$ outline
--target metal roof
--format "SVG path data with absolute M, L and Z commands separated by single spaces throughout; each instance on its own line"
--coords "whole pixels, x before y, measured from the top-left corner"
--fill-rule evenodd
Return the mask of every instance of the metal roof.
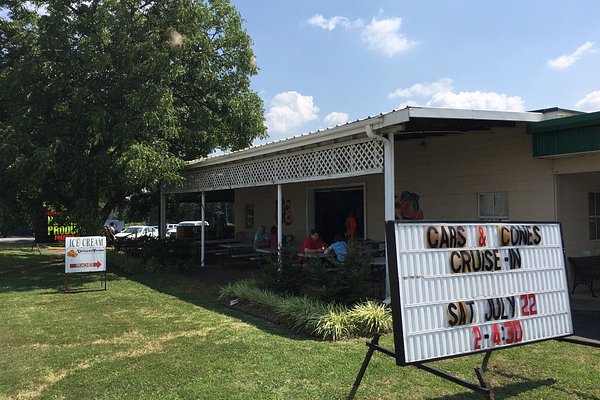
M 488 128 L 492 126 L 502 126 L 501 122 L 535 122 L 542 121 L 544 117 L 542 113 L 526 112 L 481 110 L 420 107 L 409 107 L 361 119 L 331 128 L 303 134 L 263 144 L 255 145 L 245 149 L 188 162 L 188 169 L 233 162 L 248 158 L 264 156 L 280 152 L 284 152 L 328 141 L 350 140 L 355 135 L 364 134 L 366 125 L 372 125 L 374 129 L 387 133 L 398 134 L 415 130 L 420 131 L 442 132 L 447 131 L 463 131 Z M 460 125 L 447 124 L 449 120 L 464 121 L 478 121 L 482 123 L 468 125 L 464 122 Z M 414 129 L 408 122 L 428 119 L 429 123 L 424 121 L 420 124 L 416 124 Z M 425 129 L 429 126 L 437 129 Z M 495 121 L 496 124 L 484 122 Z
M 532 135 L 533 149 L 533 157 L 544 157 L 561 156 L 573 154 L 596 152 L 600 151 L 600 112 L 594 112 L 561 118 L 529 124 L 527 128 L 527 132 Z

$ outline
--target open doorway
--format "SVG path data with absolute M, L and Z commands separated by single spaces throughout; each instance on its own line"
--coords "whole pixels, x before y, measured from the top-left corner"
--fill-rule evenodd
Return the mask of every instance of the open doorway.
M 353 213 L 357 222 L 357 237 L 363 237 L 365 224 L 364 217 L 364 189 L 362 186 L 350 187 L 323 189 L 314 189 L 314 215 L 315 227 L 319 232 L 323 240 L 327 243 L 332 243 L 334 235 L 337 233 L 344 232 L 346 219 L 349 213 Z

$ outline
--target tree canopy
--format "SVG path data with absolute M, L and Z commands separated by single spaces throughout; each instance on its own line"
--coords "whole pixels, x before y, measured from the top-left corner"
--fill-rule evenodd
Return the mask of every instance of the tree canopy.
M 101 221 L 130 194 L 158 189 L 161 184 L 175 184 L 181 181 L 181 171 L 186 161 L 205 156 L 215 149 L 238 149 L 248 146 L 255 137 L 265 137 L 263 104 L 259 96 L 250 89 L 250 79 L 257 71 L 250 38 L 243 28 L 241 16 L 227 0 L 181 0 L 169 1 L 103 0 L 71 1 L 67 0 L 29 1 L 0 0 L 0 68 L 0 184 L 2 188 L 0 207 L 20 207 L 36 213 L 47 206 L 67 209 L 82 224 Z

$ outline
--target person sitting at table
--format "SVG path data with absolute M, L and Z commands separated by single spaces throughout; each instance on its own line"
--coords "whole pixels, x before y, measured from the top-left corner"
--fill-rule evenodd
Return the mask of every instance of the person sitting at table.
M 260 225 L 257 231 L 254 236 L 253 241 L 253 245 L 257 247 L 266 247 L 268 246 L 269 236 L 264 225 Z
M 333 251 L 335 254 L 338 262 L 343 263 L 346 255 L 348 252 L 348 245 L 345 239 L 344 234 L 340 233 L 336 233 L 334 236 L 334 242 L 328 247 L 324 251 L 324 253 L 329 253 Z
M 323 252 L 326 247 L 325 243 L 321 240 L 319 234 L 316 229 L 312 229 L 309 236 L 305 238 L 299 250 L 304 253 L 312 253 Z
M 277 248 L 278 246 L 277 230 L 277 226 L 272 226 L 269 233 L 268 238 L 268 247 L 271 248 Z

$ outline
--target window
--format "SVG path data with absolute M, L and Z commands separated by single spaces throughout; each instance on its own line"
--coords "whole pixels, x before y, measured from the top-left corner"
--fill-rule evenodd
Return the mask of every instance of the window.
M 589 192 L 588 195 L 589 224 L 589 240 L 600 240 L 600 193 L 596 192 Z
M 497 192 L 495 193 L 478 193 L 478 218 L 481 220 L 508 220 L 508 196 L 507 192 Z

